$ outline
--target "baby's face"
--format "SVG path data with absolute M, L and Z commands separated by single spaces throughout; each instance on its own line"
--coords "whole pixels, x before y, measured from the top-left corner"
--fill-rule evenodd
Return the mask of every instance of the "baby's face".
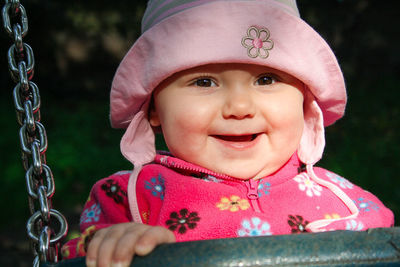
M 304 122 L 303 115 L 303 84 L 295 78 L 285 73 L 257 65 L 237 64 L 213 64 L 193 68 L 175 74 L 164 81 L 154 92 L 154 108 L 150 113 L 150 122 L 152 126 L 161 126 L 166 143 L 171 153 L 177 157 L 219 173 L 242 179 L 259 178 L 271 174 L 285 164 L 298 147 L 302 134 Z

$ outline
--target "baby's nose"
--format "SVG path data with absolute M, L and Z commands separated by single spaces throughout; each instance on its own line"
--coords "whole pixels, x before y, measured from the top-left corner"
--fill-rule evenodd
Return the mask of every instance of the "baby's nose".
M 252 94 L 246 90 L 238 89 L 234 89 L 227 92 L 224 104 L 222 111 L 222 114 L 225 119 L 241 119 L 250 118 L 254 117 L 256 109 L 255 103 Z

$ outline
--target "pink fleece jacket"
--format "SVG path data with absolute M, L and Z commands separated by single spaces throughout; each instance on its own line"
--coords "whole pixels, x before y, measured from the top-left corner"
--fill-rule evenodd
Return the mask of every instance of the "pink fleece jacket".
M 315 174 L 320 178 L 339 187 L 356 205 L 359 211 L 357 217 L 349 219 L 339 219 L 351 215 L 349 207 L 328 188 L 315 183 L 302 169 L 296 153 L 281 169 L 265 178 L 257 180 L 241 180 L 219 174 L 168 155 L 157 155 L 154 163 L 144 166 L 137 179 L 136 191 L 129 195 L 133 197 L 141 217 L 135 220 L 150 225 L 160 225 L 174 232 L 177 242 L 207 239 L 249 236 L 272 235 L 298 233 L 310 231 L 306 226 L 311 222 L 323 219 L 335 219 L 321 231 L 340 230 L 365 230 L 369 228 L 394 226 L 394 215 L 378 198 L 334 173 L 321 168 L 315 168 Z M 64 258 L 72 258 L 85 255 L 86 245 L 95 231 L 113 224 L 134 221 L 129 205 L 127 188 L 130 172 L 119 172 L 97 182 L 93 188 L 80 219 L 81 236 L 68 242 L 63 248 Z

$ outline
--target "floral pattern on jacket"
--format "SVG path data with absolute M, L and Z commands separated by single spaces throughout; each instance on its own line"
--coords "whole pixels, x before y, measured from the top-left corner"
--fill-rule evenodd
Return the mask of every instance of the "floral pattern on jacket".
M 175 234 L 177 242 L 232 237 L 286 234 L 294 234 L 307 231 L 307 224 L 320 219 L 332 219 L 332 223 L 321 230 L 364 230 L 375 227 L 388 227 L 394 224 L 393 213 L 388 209 L 372 194 L 351 183 L 344 178 L 324 169 L 315 167 L 314 171 L 318 177 L 337 186 L 352 200 L 359 210 L 358 217 L 350 219 L 344 219 L 350 215 L 349 209 L 332 191 L 310 180 L 306 172 L 299 172 L 300 162 L 295 154 L 277 173 L 255 181 L 246 181 L 218 174 L 167 155 L 157 155 L 154 163 L 144 166 L 136 182 L 136 192 L 127 192 L 130 172 L 119 172 L 97 182 L 93 187 L 82 214 L 80 222 L 81 236 L 68 242 L 62 249 L 65 258 L 72 258 L 85 255 L 88 242 L 96 230 L 115 224 L 134 221 L 128 202 L 128 197 L 137 197 L 135 202 L 141 218 L 136 218 L 136 222 L 152 225 L 159 225 L 171 230 Z

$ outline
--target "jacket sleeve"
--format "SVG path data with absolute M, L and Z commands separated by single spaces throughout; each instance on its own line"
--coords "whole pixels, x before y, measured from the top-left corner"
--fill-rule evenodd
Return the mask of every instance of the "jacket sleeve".
M 359 212 L 357 217 L 346 220 L 338 220 L 330 224 L 326 230 L 366 230 L 370 228 L 385 227 L 390 227 L 394 226 L 394 217 L 393 212 L 384 205 L 376 196 L 369 192 L 352 183 L 348 180 L 332 172 L 320 168 L 316 168 L 316 174 L 321 178 L 333 183 L 337 186 L 351 199 L 358 209 Z
M 127 187 L 129 176 L 129 172 L 119 172 L 99 181 L 93 186 L 80 218 L 80 235 L 77 237 L 67 242 L 62 248 L 62 254 L 64 259 L 68 259 L 85 256 L 86 252 L 87 246 L 96 231 L 103 228 L 108 227 L 114 224 L 123 223 L 132 221 L 127 198 Z

